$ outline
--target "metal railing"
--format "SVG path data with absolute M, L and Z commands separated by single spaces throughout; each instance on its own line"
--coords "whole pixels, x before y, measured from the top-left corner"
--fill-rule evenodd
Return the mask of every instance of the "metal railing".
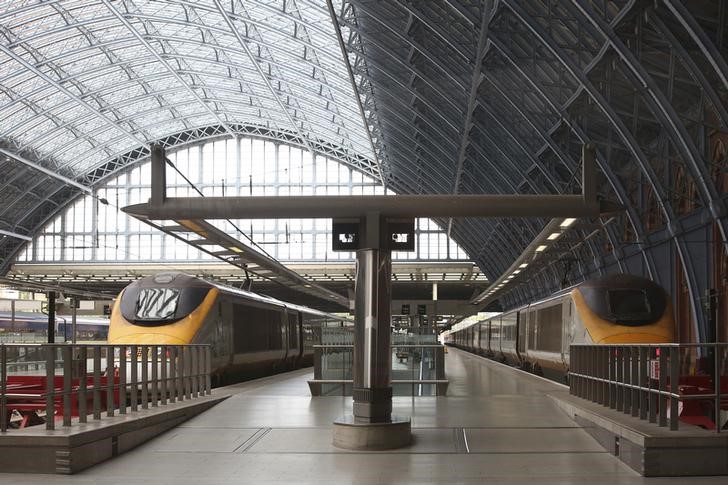
M 38 424 L 45 415 L 45 429 L 55 429 L 57 418 L 62 417 L 62 426 L 68 427 L 75 423 L 86 423 L 90 414 L 93 420 L 100 420 L 103 413 L 110 417 L 168 404 L 211 394 L 211 354 L 209 345 L 109 345 L 75 344 L 13 345 L 2 344 L 0 348 L 0 430 L 6 433 L 11 423 Z
M 728 404 L 728 394 L 724 391 L 728 384 L 728 343 L 706 343 L 700 344 L 600 345 L 579 344 L 570 346 L 570 361 L 569 384 L 571 394 L 580 397 L 663 427 L 669 426 L 671 430 L 678 430 L 681 416 L 685 422 L 721 431 Z
M 391 383 L 394 395 L 433 395 L 438 396 L 445 395 L 449 382 L 446 378 L 444 368 L 444 346 L 437 344 L 392 344 L 392 355 Z M 308 382 L 312 395 L 352 395 L 353 389 L 352 371 L 353 367 L 353 345 L 329 345 L 314 345 L 314 379 Z

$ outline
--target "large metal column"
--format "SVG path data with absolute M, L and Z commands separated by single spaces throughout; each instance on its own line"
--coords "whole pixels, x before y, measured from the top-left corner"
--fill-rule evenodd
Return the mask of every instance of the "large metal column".
M 392 416 L 391 355 L 391 250 L 412 250 L 414 246 L 414 220 L 396 220 L 384 218 L 377 212 L 368 212 L 364 217 L 353 221 L 333 221 L 334 250 L 356 250 L 357 257 L 355 297 L 355 325 L 353 367 L 353 416 L 342 416 L 334 422 L 334 446 L 350 449 L 391 449 L 408 445 L 411 440 L 411 419 Z
M 382 423 L 391 421 L 392 401 L 392 390 L 390 381 L 391 355 L 390 341 L 391 337 L 390 318 L 391 290 L 391 251 L 379 249 L 362 249 L 357 251 L 356 276 L 355 331 L 353 361 L 353 414 L 356 421 L 370 423 Z

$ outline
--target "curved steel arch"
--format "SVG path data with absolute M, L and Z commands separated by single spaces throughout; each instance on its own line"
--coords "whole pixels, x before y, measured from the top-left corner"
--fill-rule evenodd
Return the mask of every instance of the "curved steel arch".
M 639 162 L 644 173 L 646 173 L 653 189 L 658 196 L 663 192 L 662 186 L 657 180 L 639 145 L 619 119 L 610 105 L 606 102 L 579 68 L 573 64 L 569 57 L 560 52 L 560 48 L 550 41 L 548 36 L 541 27 L 532 22 L 515 1 L 509 0 L 504 0 L 508 5 L 509 9 L 517 15 L 520 21 L 524 23 L 555 56 L 561 62 L 566 66 L 570 73 L 580 81 L 581 85 L 597 103 L 620 133 L 624 139 L 628 140 L 628 144 Z M 694 299 L 696 297 L 695 273 L 692 267 L 692 263 L 682 242 L 678 241 L 678 248 L 689 282 L 689 286 Z M 668 219 L 673 221 L 675 217 L 670 207 L 662 202 L 667 198 L 663 196 L 658 199 Z M 693 314 L 698 324 L 702 319 L 693 306 Z
M 404 99 L 417 99 L 423 86 L 436 81 L 436 71 L 417 69 L 419 60 L 406 56 L 407 49 L 434 61 L 433 69 L 452 63 L 449 79 L 470 72 L 470 98 L 461 101 L 464 120 L 452 120 L 457 132 L 458 155 L 441 152 L 442 158 L 429 161 L 449 174 L 455 164 L 454 190 L 493 190 L 534 185 L 529 177 L 537 171 L 517 176 L 523 160 L 559 181 L 556 170 L 565 176 L 576 168 L 575 145 L 588 141 L 598 142 L 598 164 L 605 177 L 604 194 L 613 194 L 625 205 L 626 215 L 618 224 L 606 224 L 601 233 L 573 251 L 586 260 L 576 269 L 581 276 L 604 271 L 642 271 L 670 286 L 673 276 L 659 268 L 673 250 L 681 262 L 692 297 L 692 315 L 701 333 L 705 329 L 697 291 L 705 282 L 705 269 L 697 270 L 699 254 L 685 232 L 696 227 L 698 219 L 716 224 L 722 241 L 728 248 L 726 194 L 717 194 L 704 160 L 711 132 L 728 138 L 728 103 L 716 88 L 728 89 L 728 63 L 703 23 L 718 22 L 698 13 L 704 7 L 671 0 L 653 2 L 577 0 L 472 2 L 455 0 L 434 4 L 399 1 L 393 7 L 374 0 L 344 0 L 339 24 L 350 36 L 349 51 L 359 76 L 360 94 L 383 140 L 400 129 L 395 118 L 380 110 L 384 99 L 379 90 L 394 88 L 386 76 L 396 77 L 396 91 Z M 491 235 L 501 224 L 465 222 L 452 235 L 491 277 L 504 263 L 493 254 L 485 256 L 480 252 L 485 240 L 495 253 L 508 255 L 513 246 L 526 247 L 528 235 Z M 700 201 L 706 209 L 697 209 L 688 226 L 681 221 L 687 216 L 673 207 L 677 188 L 672 185 L 670 161 L 656 150 L 667 141 L 675 147 L 700 191 Z M 660 72 L 659 84 L 648 57 L 637 57 L 639 43 L 650 41 L 634 22 L 649 22 L 659 31 L 684 69 L 680 75 Z M 702 89 L 702 101 L 715 109 L 715 121 L 709 122 L 697 112 L 683 117 L 661 89 L 668 84 L 678 100 L 680 89 Z M 413 141 L 429 133 L 425 127 L 448 115 L 414 107 L 408 117 Z M 388 38 L 397 39 L 388 51 L 367 43 L 386 27 Z M 388 162 L 396 173 L 410 162 L 398 150 L 388 151 Z M 665 224 L 664 230 L 650 225 L 643 218 L 651 209 L 653 203 Z M 386 12 L 397 10 L 397 21 L 386 22 Z M 458 45 L 457 53 L 447 60 L 448 45 Z M 515 85 L 526 87 L 531 93 L 518 94 Z M 644 103 L 647 109 L 632 108 L 629 102 Z M 380 69 L 390 69 L 382 78 L 372 74 Z M 609 80 L 616 69 L 625 79 Z M 423 42 L 426 35 L 436 36 L 438 42 Z M 398 66 L 387 62 L 391 56 L 399 56 Z M 627 97 L 620 90 L 629 90 L 637 94 Z M 486 16 L 495 4 L 495 10 L 488 22 Z M 525 138 L 537 139 L 539 148 Z M 492 62 L 503 56 L 507 63 Z M 688 86 L 684 73 L 692 77 Z M 468 30 L 469 38 L 459 34 Z
M 588 138 L 584 131 L 566 115 L 534 80 L 523 72 L 507 50 L 505 46 L 495 39 L 490 40 L 499 52 L 512 66 L 520 74 L 520 78 L 536 91 L 554 113 L 558 114 L 560 119 L 557 123 L 564 122 L 575 135 L 581 143 L 586 143 Z M 608 179 L 610 185 L 615 192 L 619 201 L 626 209 L 631 224 L 639 236 L 640 240 L 644 240 L 644 232 L 636 210 L 626 193 L 624 186 L 610 167 L 602 153 L 598 151 L 596 159 L 599 167 Z M 544 139 L 545 147 L 547 146 L 563 160 L 571 159 L 558 145 L 556 141 L 551 138 L 550 134 L 541 131 L 540 135 Z M 648 251 L 642 251 L 648 268 L 648 275 L 653 278 L 656 276 L 654 259 Z M 617 237 L 613 230 L 609 230 L 608 236 L 614 248 L 618 248 Z M 515 82 L 505 70 L 502 74 L 510 78 L 511 82 Z M 624 269 L 620 259 L 619 263 L 620 269 Z M 645 244 L 640 244 L 640 248 L 645 248 Z

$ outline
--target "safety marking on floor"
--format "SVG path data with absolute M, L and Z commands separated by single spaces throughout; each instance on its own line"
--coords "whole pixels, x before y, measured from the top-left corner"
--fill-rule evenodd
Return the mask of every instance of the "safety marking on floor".
M 272 428 L 259 428 L 253 435 L 234 450 L 235 453 L 245 453 L 257 443 L 265 436 L 270 432 Z
M 456 453 L 466 454 L 470 453 L 465 428 L 454 428 L 453 431 L 455 447 Z

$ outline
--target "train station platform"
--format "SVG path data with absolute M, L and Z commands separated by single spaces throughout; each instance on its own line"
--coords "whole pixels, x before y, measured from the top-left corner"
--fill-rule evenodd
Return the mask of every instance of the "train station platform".
M 227 387 L 233 395 L 213 408 L 129 452 L 73 476 L 13 474 L 0 474 L 0 483 L 27 484 L 31 483 L 122 484 L 143 482 L 180 485 L 198 483 L 332 484 L 351 483 L 361 484 L 496 483 L 582 484 L 691 483 L 725 483 L 725 477 L 677 478 L 643 478 L 603 448 L 559 407 L 549 395 L 568 392 L 567 387 L 452 348 L 446 358 L 446 371 L 451 383 L 446 397 L 394 397 L 394 414 L 412 417 L 413 443 L 407 448 L 382 452 L 345 451 L 332 446 L 332 420 L 351 411 L 351 397 L 310 397 L 308 385 L 312 370 L 305 369 Z

